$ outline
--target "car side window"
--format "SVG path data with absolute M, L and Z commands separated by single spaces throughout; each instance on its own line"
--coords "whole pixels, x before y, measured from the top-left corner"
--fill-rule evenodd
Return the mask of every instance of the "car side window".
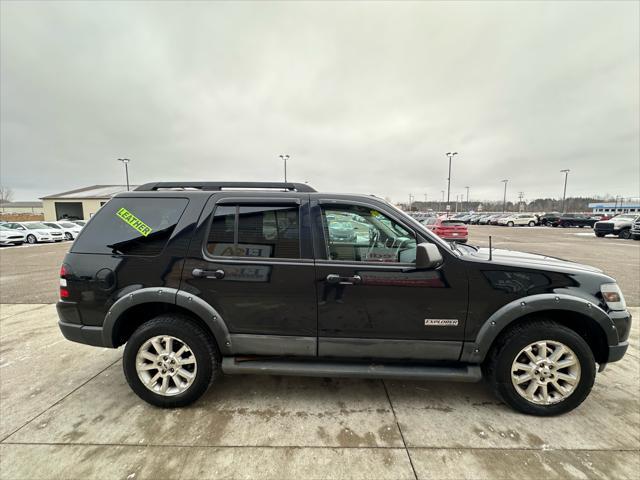
M 208 253 L 213 256 L 254 257 L 296 259 L 300 258 L 300 244 L 299 211 L 298 207 L 286 206 L 235 205 L 231 206 L 224 205 L 216 208 L 213 217 L 206 247 Z
M 392 263 L 414 263 L 416 258 L 416 239 L 415 234 L 384 214 L 374 209 L 361 206 L 346 206 L 342 207 L 322 206 L 322 223 L 324 234 L 327 259 L 340 261 L 357 262 Z

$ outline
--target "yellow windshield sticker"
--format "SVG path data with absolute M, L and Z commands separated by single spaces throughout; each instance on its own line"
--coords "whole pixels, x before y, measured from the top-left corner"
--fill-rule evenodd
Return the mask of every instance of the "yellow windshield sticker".
M 381 215 L 378 211 L 374 210 L 371 210 L 370 212 L 371 216 L 376 217 L 380 216 Z
M 152 229 L 141 220 L 134 215 L 125 208 L 120 208 L 116 213 L 117 216 L 130 226 L 141 234 L 146 237 L 151 233 Z

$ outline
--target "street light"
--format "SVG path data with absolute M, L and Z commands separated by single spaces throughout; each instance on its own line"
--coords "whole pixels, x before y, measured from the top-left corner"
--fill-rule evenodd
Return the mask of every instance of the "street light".
M 506 211 L 506 195 L 508 179 L 503 179 L 505 180 L 500 181 L 504 183 L 504 188 L 503 205 L 503 213 L 507 212 Z
M 447 195 L 447 205 L 449 205 L 450 199 L 450 193 L 451 173 L 451 161 L 453 157 L 454 156 L 458 154 L 458 152 L 447 152 L 446 155 L 448 156 L 449 160 L 449 167 L 448 172 L 449 172 L 448 176 Z
M 282 154 L 278 156 L 284 161 L 284 182 L 287 183 L 287 160 L 291 157 L 287 154 L 284 154 L 283 156 Z
M 465 187 L 466 191 L 466 205 L 468 211 L 469 209 L 469 191 L 470 187 L 468 186 Z
M 565 206 L 565 201 L 566 195 L 567 183 L 568 173 L 571 171 L 568 169 L 564 169 L 560 171 L 560 172 L 565 174 L 564 187 L 563 193 L 562 208 L 562 213 L 566 213 Z
M 117 160 L 123 163 L 125 168 L 126 181 L 127 191 L 129 191 L 130 190 L 129 185 L 128 168 L 128 164 L 130 161 L 130 159 L 126 158 L 119 158 Z
M 441 190 L 442 199 L 441 204 L 441 209 L 440 209 L 441 211 L 444 210 L 444 197 L 445 191 L 443 190 Z

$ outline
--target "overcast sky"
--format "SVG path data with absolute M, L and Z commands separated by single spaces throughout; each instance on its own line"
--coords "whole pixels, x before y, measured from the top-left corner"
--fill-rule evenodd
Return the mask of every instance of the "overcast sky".
M 562 195 L 563 168 L 570 168 L 568 195 L 614 194 L 640 196 L 640 11 L 638 2 L 424 2 L 420 3 L 252 2 L 6 2 L 1 2 L 1 184 L 14 190 L 14 200 L 26 200 L 88 185 L 124 183 L 124 171 L 117 157 L 129 157 L 131 183 L 161 180 L 281 180 L 284 173 L 278 154 L 289 153 L 289 180 L 306 181 L 320 190 L 372 193 L 405 202 L 408 196 L 439 198 L 446 186 L 448 150 L 459 151 L 452 167 L 452 198 L 469 184 L 471 200 L 502 198 L 502 179 L 508 178 L 511 201 L 522 190 L 527 198 Z

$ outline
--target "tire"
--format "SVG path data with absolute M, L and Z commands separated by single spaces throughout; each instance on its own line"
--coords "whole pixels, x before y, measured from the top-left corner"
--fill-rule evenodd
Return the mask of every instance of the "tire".
M 512 227 L 514 226 L 514 222 L 513 221 L 509 221 L 508 223 L 507 221 L 507 225 L 508 227 Z
M 530 221 L 528 224 L 529 227 L 534 227 L 536 225 L 534 221 Z
M 193 320 L 186 316 L 168 313 L 160 315 L 141 325 L 131 336 L 126 344 L 123 356 L 123 368 L 125 376 L 131 388 L 140 398 L 153 405 L 164 408 L 182 407 L 193 403 L 205 393 L 209 386 L 221 373 L 220 363 L 221 357 L 216 344 L 209 334 Z M 174 353 L 176 348 L 180 351 L 181 343 L 190 349 L 179 357 L 158 356 L 157 360 L 174 359 L 179 363 L 178 358 L 185 360 L 195 359 L 195 364 L 176 366 L 176 370 L 187 370 L 187 373 L 196 373 L 192 381 L 177 374 L 169 374 L 169 362 L 163 363 L 162 367 L 166 369 L 167 390 L 165 394 L 157 393 L 146 386 L 140 376 L 145 374 L 154 378 L 162 372 L 154 367 L 155 362 L 140 358 L 148 368 L 139 374 L 136 366 L 138 354 L 149 346 L 149 353 L 157 351 L 150 343 L 151 339 L 159 336 L 173 337 Z M 180 382 L 189 383 L 181 392 L 176 381 L 168 377 L 175 377 Z M 160 341 L 159 346 L 166 349 L 168 342 Z M 186 354 L 186 359 L 182 358 Z
M 37 239 L 33 234 L 29 234 L 26 239 L 27 243 L 31 244 L 35 244 L 37 243 Z
M 67 232 L 64 234 L 65 240 L 73 240 L 73 237 L 71 233 Z
M 596 372 L 594 355 L 589 346 L 583 338 L 573 330 L 551 321 L 540 319 L 516 325 L 505 332 L 497 339 L 488 356 L 484 366 L 484 373 L 492 389 L 497 396 L 514 409 L 522 413 L 539 416 L 551 416 L 566 413 L 578 407 L 588 396 L 593 386 Z M 550 396 L 554 403 L 542 404 L 543 385 L 539 383 L 533 392 L 533 398 L 537 398 L 538 402 L 529 400 L 519 393 L 512 380 L 512 366 L 516 359 L 536 365 L 522 352 L 527 346 L 545 340 L 547 345 L 560 344 L 571 350 L 571 355 L 567 353 L 560 357 L 561 361 L 575 359 L 578 367 L 573 366 L 562 369 L 564 374 L 577 379 L 573 386 L 561 379 L 556 378 L 553 368 L 543 371 L 539 369 L 539 375 L 552 375 L 542 379 Z M 554 381 L 564 388 L 572 388 L 569 394 L 564 398 L 550 382 Z M 529 387 L 534 379 L 520 384 L 522 391 Z M 522 369 L 520 376 L 526 375 L 526 371 Z M 534 358 L 540 358 L 537 350 Z M 546 358 L 552 358 L 551 354 Z M 573 373 L 568 369 L 574 369 Z
M 618 233 L 619 238 L 623 239 L 627 239 L 631 238 L 631 234 L 630 229 L 627 228 L 620 231 L 619 235 Z
M 595 233 L 596 237 L 597 237 L 601 238 L 605 236 L 605 235 L 606 234 L 602 233 L 596 231 Z

